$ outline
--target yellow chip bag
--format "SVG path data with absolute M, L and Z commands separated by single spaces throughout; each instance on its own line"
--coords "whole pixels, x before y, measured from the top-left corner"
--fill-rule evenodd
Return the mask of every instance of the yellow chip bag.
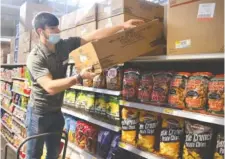
M 139 131 L 137 145 L 140 149 L 145 150 L 151 152 L 155 151 L 154 150 L 155 142 L 155 136 L 156 128 L 157 128 L 159 123 L 157 114 L 152 112 L 142 111 L 140 112 L 139 121 Z
M 180 143 L 183 132 L 184 121 L 182 118 L 178 118 L 173 116 L 163 115 L 162 126 L 161 132 L 160 135 L 160 154 L 170 159 L 178 159 L 180 155 Z
M 138 124 L 138 117 L 139 113 L 138 110 L 129 108 L 123 108 L 122 111 L 122 119 L 121 123 L 122 127 L 122 132 L 121 139 L 122 141 L 135 146 L 136 144 L 136 137 L 137 133 L 136 132 Z

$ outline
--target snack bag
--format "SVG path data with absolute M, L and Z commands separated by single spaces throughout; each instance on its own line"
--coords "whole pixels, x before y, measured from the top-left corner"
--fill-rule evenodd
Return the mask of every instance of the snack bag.
M 115 134 L 117 135 L 114 135 L 113 139 L 110 146 L 111 146 L 110 149 L 109 153 L 108 154 L 107 159 L 114 159 L 115 155 L 118 151 L 119 147 L 118 146 L 120 139 L 120 134 Z
M 102 74 L 96 75 L 93 79 L 93 87 L 96 88 L 105 88 L 106 86 L 105 74 L 104 73 L 100 73 Z
M 114 96 L 109 96 L 107 106 L 107 111 L 106 111 L 108 119 L 110 119 L 116 123 L 117 125 L 120 121 L 120 108 L 119 101 L 118 97 Z
M 73 120 L 69 117 L 67 116 L 64 116 L 65 123 L 64 126 L 63 130 L 67 132 L 68 133 L 70 129 L 70 120 Z
M 137 133 L 138 121 L 139 114 L 138 110 L 130 108 L 123 108 L 122 111 L 122 122 L 121 120 L 122 130 L 121 141 L 123 141 L 124 142 L 135 146 L 136 144 L 136 137 Z
M 209 83 L 208 94 L 208 108 L 209 112 L 213 113 L 214 114 L 218 114 L 223 115 L 224 113 L 224 74 L 220 74 L 222 75 L 217 75 L 213 78 L 211 79 Z
M 76 105 L 75 104 L 76 98 L 76 94 L 75 90 L 66 90 L 64 94 L 64 104 L 72 106 Z
M 159 124 L 158 115 L 156 113 L 144 111 L 140 111 L 139 124 L 139 131 L 137 145 L 140 149 L 147 151 L 152 152 L 154 151 L 155 141 L 156 130 Z
M 204 110 L 207 108 L 205 108 L 207 100 L 207 96 L 208 84 L 209 80 L 212 75 L 211 73 L 207 72 L 199 72 L 192 74 L 192 75 L 189 79 L 186 88 L 186 97 L 185 99 L 186 107 L 191 110 Z
M 94 110 L 95 94 L 94 93 L 88 92 L 87 94 L 86 92 L 86 96 L 85 101 L 86 99 L 85 106 L 85 111 L 89 112 L 94 113 L 95 109 Z
M 97 115 L 97 116 L 101 115 L 99 116 L 106 117 L 106 113 L 107 105 L 106 96 L 103 94 L 96 94 L 95 103 L 95 107 L 94 105 L 95 112 Z
M 185 141 L 183 149 L 183 159 L 205 159 L 209 157 L 209 153 L 211 152 L 210 147 L 210 143 L 211 145 L 213 131 L 212 129 L 208 124 L 195 121 L 187 120 L 185 120 Z
M 77 121 L 76 129 L 75 138 L 75 144 L 79 147 L 83 149 L 85 148 L 86 142 L 86 137 L 84 133 L 84 130 L 87 129 L 88 126 L 85 122 L 81 121 Z
M 151 102 L 157 104 L 163 104 L 167 103 L 170 82 L 172 78 L 172 73 L 170 72 L 155 72 L 157 73 L 153 73 L 153 88 L 151 96 Z
M 113 137 L 113 133 L 111 131 L 102 129 L 98 134 L 97 150 L 97 155 L 103 158 L 106 158 L 110 149 L 110 145 Z
M 70 121 L 69 131 L 68 136 L 68 140 L 73 143 L 75 142 L 75 138 L 76 126 L 76 120 L 71 118 Z
M 217 136 L 216 150 L 214 154 L 214 159 L 224 159 L 224 132 L 222 131 L 218 133 Z
M 88 87 L 92 87 L 93 85 L 93 80 L 87 79 L 83 79 L 83 86 Z
M 152 89 L 153 85 L 152 77 L 152 73 L 146 73 L 142 75 L 139 88 L 138 91 L 138 100 L 141 102 L 150 102 L 151 98 Z
M 190 73 L 186 72 L 177 72 L 173 77 L 170 84 L 170 87 L 168 99 L 168 104 L 173 107 L 175 108 L 184 109 L 185 107 L 185 90 L 188 78 L 190 75 Z
M 89 151 L 90 153 L 95 154 L 96 152 L 97 143 L 97 139 L 98 131 L 96 127 L 90 124 L 86 124 L 86 126 L 83 130 L 83 131 L 85 138 L 86 142 L 85 143 L 85 150 Z
M 77 94 L 77 96 L 75 104 L 75 108 L 79 109 L 84 110 L 86 105 L 87 105 L 86 96 L 85 92 L 81 91 Z
M 122 93 L 123 99 L 127 100 L 131 100 L 132 101 L 136 100 L 138 92 L 140 73 L 138 70 L 130 69 L 126 70 L 125 69 L 123 83 L 123 88 Z
M 116 67 L 111 68 L 106 71 L 106 88 L 112 90 L 120 91 L 122 86 L 122 80 L 123 76 L 122 67 L 118 66 L 114 66 Z
M 162 127 L 160 135 L 160 154 L 166 157 L 167 158 L 174 159 L 178 159 L 180 154 L 180 146 L 181 138 L 183 134 L 183 131 L 184 121 L 182 118 L 174 117 L 175 116 L 162 115 L 163 119 L 162 120 Z

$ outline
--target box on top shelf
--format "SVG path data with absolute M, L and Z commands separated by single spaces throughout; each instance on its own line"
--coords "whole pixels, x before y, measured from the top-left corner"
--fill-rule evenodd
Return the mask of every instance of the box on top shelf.
M 167 52 L 169 55 L 174 54 L 186 54 L 191 53 L 189 54 L 198 53 L 213 53 L 224 52 L 224 0 L 200 0 L 196 1 L 190 0 L 171 0 L 168 8 L 167 31 L 168 31 L 167 36 Z
M 81 37 L 91 33 L 92 32 L 96 30 L 96 21 L 89 23 L 75 27 L 75 28 L 68 29 L 60 32 L 60 35 L 62 39 L 66 39 L 70 37 Z
M 96 41 L 90 42 L 71 52 L 69 57 L 74 60 L 77 69 L 82 69 L 89 66 L 94 66 L 95 72 L 98 73 L 102 72 L 102 70 L 113 66 L 117 64 L 123 63 L 141 55 L 145 54 L 152 51 L 154 49 L 161 43 L 163 34 L 163 27 L 162 23 L 157 20 L 152 21 L 144 24 L 134 28 L 117 33 L 113 35 Z
M 134 16 L 127 14 L 122 14 L 112 17 L 102 20 L 98 21 L 97 26 L 99 28 L 97 29 L 110 27 L 122 24 L 126 21 L 130 20 L 131 19 L 144 19 L 142 18 L 138 18 Z
M 20 14 L 19 27 L 19 33 L 22 33 L 26 31 L 32 30 L 32 21 L 36 14 L 43 11 L 48 12 L 52 12 L 53 9 L 50 7 L 46 5 L 34 3 L 29 2 L 25 2 L 22 6 L 21 4 L 20 10 Z
M 136 16 L 137 17 L 143 17 L 141 18 L 152 20 L 158 18 L 163 18 L 164 12 L 163 7 L 157 4 L 144 0 L 104 0 L 98 4 L 98 10 L 97 19 L 100 20 L 104 19 L 117 15 L 125 13 Z
M 18 52 L 21 53 L 25 53 L 30 52 L 31 42 L 31 32 L 29 31 L 25 31 L 27 32 L 22 33 L 19 38 L 19 45 Z
M 96 20 L 96 4 L 92 5 L 90 5 L 83 7 L 79 8 L 76 10 L 70 13 L 65 15 L 60 18 L 60 28 L 61 30 L 65 30 L 68 29 L 73 28 L 80 25 L 92 22 Z

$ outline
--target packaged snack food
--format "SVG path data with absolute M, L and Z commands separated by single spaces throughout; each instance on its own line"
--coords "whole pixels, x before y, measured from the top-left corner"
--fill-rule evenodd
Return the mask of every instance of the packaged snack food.
M 152 78 L 152 73 L 146 73 L 142 75 L 141 78 L 140 85 L 138 91 L 138 100 L 141 102 L 150 102 L 152 90 L 153 83 Z
M 216 149 L 214 155 L 214 159 L 224 159 L 224 132 L 222 131 L 217 134 L 217 138 Z
M 114 159 L 115 155 L 116 154 L 118 150 L 118 146 L 120 139 L 120 134 L 115 134 L 112 141 L 110 147 L 111 145 L 110 150 L 108 154 L 107 159 Z
M 96 88 L 105 88 L 106 86 L 105 74 L 104 73 L 100 73 L 102 74 L 96 75 L 93 79 L 93 87 Z
M 97 150 L 97 155 L 101 157 L 102 158 L 106 158 L 110 149 L 110 145 L 112 140 L 113 134 L 111 131 L 102 129 L 102 130 L 99 131 L 98 135 Z
M 84 110 L 87 103 L 86 102 L 86 96 L 84 91 L 81 91 L 77 93 L 77 96 L 75 104 L 75 108 L 79 109 Z
M 122 67 L 118 66 L 114 66 L 116 67 L 110 68 L 110 69 L 106 71 L 106 87 L 107 89 L 120 91 L 121 89 L 122 84 L 123 72 Z
M 151 96 L 151 102 L 157 104 L 164 104 L 166 103 L 168 98 L 169 88 L 170 82 L 172 78 L 172 73 L 170 72 L 155 72 L 157 73 L 153 73 L 153 88 Z
M 83 86 L 88 87 L 92 87 L 93 85 L 93 80 L 87 79 L 83 79 Z
M 70 118 L 70 122 L 68 123 L 70 123 L 69 127 L 68 140 L 73 143 L 75 142 L 75 138 L 76 128 L 76 120 L 72 118 Z
M 163 119 L 162 120 L 162 127 L 160 135 L 160 154 L 166 157 L 167 158 L 174 159 L 178 159 L 180 156 L 180 148 L 181 140 L 183 133 L 184 120 L 181 118 L 173 117 L 175 116 L 162 115 Z
M 212 138 L 213 131 L 212 129 L 208 124 L 195 121 L 187 120 L 185 120 L 185 141 L 183 149 L 183 159 L 205 159 L 209 157 L 209 153 L 213 150 L 210 150 L 210 146 Z
M 109 96 L 108 98 L 107 109 L 106 111 L 108 119 L 111 119 L 113 123 L 118 124 L 119 124 L 120 120 L 120 113 L 119 98 L 116 96 Z
M 207 72 L 199 72 L 192 74 L 192 75 L 189 79 L 186 88 L 186 97 L 185 99 L 186 107 L 191 110 L 204 110 L 207 108 L 205 108 L 207 100 L 207 96 L 208 84 L 209 80 L 212 75 L 211 73 Z
M 79 147 L 83 149 L 85 148 L 86 141 L 86 137 L 84 133 L 84 130 L 87 129 L 88 126 L 85 122 L 81 121 L 77 121 L 76 127 L 75 140 L 75 144 Z
M 85 101 L 86 99 L 85 106 L 85 111 L 93 113 L 95 112 L 94 106 L 95 100 L 95 94 L 91 92 L 87 92 L 89 93 L 86 93 L 86 96 Z
M 66 90 L 64 94 L 64 104 L 71 106 L 75 107 L 73 106 L 75 106 L 76 96 L 76 91 L 74 90 Z
M 95 154 L 96 152 L 97 143 L 97 139 L 98 131 L 96 127 L 90 124 L 88 124 L 86 123 L 87 126 L 83 129 L 83 131 L 85 138 L 86 142 L 85 143 L 85 150 L 89 151 L 91 153 Z
M 121 120 L 122 130 L 121 141 L 135 146 L 136 144 L 137 129 L 138 125 L 139 111 L 135 109 L 129 108 L 122 108 L 122 122 Z
M 94 110 L 95 108 L 95 114 L 98 116 L 106 117 L 106 113 L 107 105 L 106 96 L 103 94 L 96 94 L 95 103 Z
M 224 113 L 224 74 L 220 74 L 222 75 L 217 75 L 213 78 L 210 80 L 208 90 L 208 108 L 209 112 L 213 113 L 214 114 L 218 114 L 223 115 Z
M 173 107 L 175 108 L 184 109 L 185 107 L 185 90 L 188 78 L 190 75 L 190 73 L 186 72 L 177 72 L 173 77 L 170 84 L 170 87 L 168 99 L 168 104 Z
M 64 126 L 63 130 L 67 132 L 68 133 L 70 129 L 70 122 L 71 118 L 67 116 L 64 116 L 65 123 Z
M 159 123 L 158 115 L 156 113 L 144 111 L 140 111 L 139 122 L 139 131 L 138 135 L 137 146 L 141 149 L 146 151 L 153 152 L 154 150 L 155 143 L 156 139 L 155 135 L 157 127 L 158 127 Z
M 138 91 L 140 76 L 140 72 L 137 70 L 131 69 L 127 69 L 129 70 L 125 70 L 124 74 L 123 85 L 122 95 L 125 100 L 132 100 L 132 101 L 136 100 Z

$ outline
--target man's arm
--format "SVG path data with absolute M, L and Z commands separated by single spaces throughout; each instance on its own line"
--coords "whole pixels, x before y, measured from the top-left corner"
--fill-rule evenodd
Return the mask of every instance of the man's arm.
M 123 23 L 123 24 L 107 28 L 99 29 L 92 33 L 88 35 L 81 38 L 81 45 L 85 45 L 84 44 L 94 40 L 102 39 L 103 38 L 114 34 L 119 31 L 123 29 L 127 29 L 131 28 L 136 27 L 136 26 L 141 24 L 145 22 L 143 20 L 135 19 L 130 19 L 132 20 L 128 20 L 128 21 Z

